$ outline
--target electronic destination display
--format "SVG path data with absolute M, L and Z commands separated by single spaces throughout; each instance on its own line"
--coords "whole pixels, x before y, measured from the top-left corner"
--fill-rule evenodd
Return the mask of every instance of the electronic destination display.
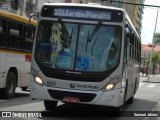
M 103 21 L 118 22 L 122 22 L 123 20 L 123 12 L 119 10 L 115 10 L 98 8 L 85 7 L 65 6 L 61 7 L 63 6 L 45 6 L 42 8 L 41 15 L 42 17 L 46 17 L 59 18 L 70 19 L 87 20 L 95 20 L 95 21 L 99 20 Z
M 79 9 L 63 8 L 55 8 L 53 14 L 54 16 L 61 17 L 77 18 L 78 20 L 79 18 L 82 19 L 80 18 L 85 19 L 93 19 L 100 20 L 98 19 L 103 20 L 111 20 L 111 12 L 104 11 L 90 10 Z

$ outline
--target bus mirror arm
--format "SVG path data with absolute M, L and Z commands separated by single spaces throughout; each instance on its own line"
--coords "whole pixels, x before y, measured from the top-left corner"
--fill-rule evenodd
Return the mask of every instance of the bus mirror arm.
M 38 18 L 39 14 L 39 12 L 37 13 L 32 13 L 29 18 L 29 25 L 30 23 L 30 22 L 32 18 L 33 17 L 34 17 Z

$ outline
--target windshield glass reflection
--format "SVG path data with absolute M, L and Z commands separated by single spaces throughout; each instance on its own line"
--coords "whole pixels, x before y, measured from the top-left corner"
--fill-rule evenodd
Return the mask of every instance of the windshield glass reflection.
M 45 21 L 41 21 L 39 24 L 36 46 L 35 54 L 35 58 L 44 65 L 50 68 L 56 68 L 70 70 L 86 71 L 93 72 L 100 72 L 108 70 L 113 68 L 117 66 L 119 61 L 120 55 L 121 32 L 121 27 L 117 26 L 111 26 L 100 24 L 85 24 L 67 23 L 61 22 Z M 94 29 L 97 28 L 96 30 Z

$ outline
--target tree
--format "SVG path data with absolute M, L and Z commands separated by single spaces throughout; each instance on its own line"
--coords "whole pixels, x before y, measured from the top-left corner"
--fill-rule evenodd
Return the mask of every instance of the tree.
M 157 67 L 156 67 L 158 63 L 159 65 L 160 61 L 160 54 L 158 52 L 154 51 L 153 52 L 152 60 L 153 64 L 153 74 L 155 74 L 155 70 L 157 70 Z
M 160 53 L 156 51 L 153 51 L 152 57 L 152 61 L 153 69 L 152 68 L 153 74 L 155 74 L 155 70 L 159 69 L 157 67 L 158 64 L 160 64 Z M 149 66 L 150 62 L 149 64 L 150 60 L 150 56 L 148 55 L 146 59 L 146 65 Z
M 155 44 L 160 43 L 160 34 L 155 35 L 155 38 L 157 38 L 155 42 Z
M 150 63 L 150 56 L 148 56 L 150 55 L 146 56 L 145 63 L 146 66 L 148 67 Z

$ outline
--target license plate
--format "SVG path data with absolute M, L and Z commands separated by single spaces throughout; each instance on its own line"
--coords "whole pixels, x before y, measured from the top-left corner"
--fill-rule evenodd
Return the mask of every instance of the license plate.
M 65 102 L 78 103 L 79 102 L 79 98 L 73 97 L 64 97 L 63 100 Z

